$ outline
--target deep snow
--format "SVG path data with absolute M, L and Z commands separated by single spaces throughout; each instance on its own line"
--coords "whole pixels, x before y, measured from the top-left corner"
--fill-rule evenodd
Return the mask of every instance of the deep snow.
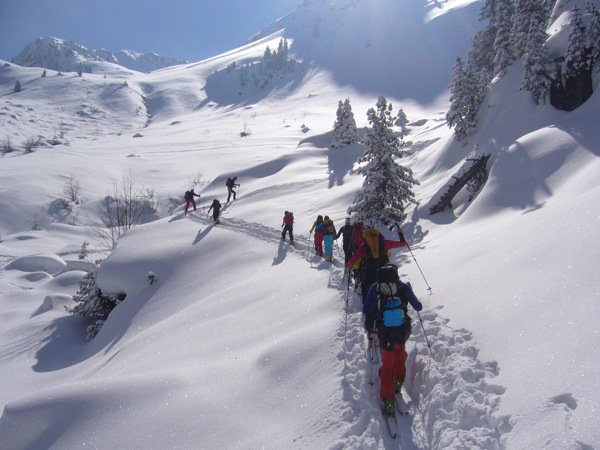
M 596 273 L 600 257 L 599 222 L 598 93 L 570 114 L 532 103 L 526 92 L 518 92 L 521 68 L 517 63 L 493 87 L 482 109 L 479 131 L 466 148 L 455 142 L 445 124 L 446 86 L 454 54 L 466 53 L 467 37 L 477 28 L 477 5 L 410 3 L 415 28 L 432 40 L 403 39 L 412 32 L 378 26 L 380 14 L 400 14 L 395 2 L 380 1 L 373 22 L 364 19 L 366 3 L 348 1 L 348 9 L 296 11 L 292 24 L 225 55 L 143 75 L 106 63 L 104 71 L 79 77 L 35 68 L 0 65 L 0 124 L 15 146 L 34 135 L 54 138 L 61 144 L 7 154 L 0 161 L 0 323 L 0 405 L 0 448 L 440 448 L 579 449 L 599 447 L 597 325 L 600 285 Z M 421 183 L 415 191 L 420 205 L 412 211 L 404 229 L 412 250 L 393 254 L 424 305 L 423 324 L 432 347 L 429 352 L 418 317 L 414 316 L 407 385 L 411 416 L 404 419 L 400 440 L 389 439 L 379 411 L 377 388 L 369 386 L 359 298 L 342 285 L 343 269 L 338 251 L 332 266 L 310 252 L 309 229 L 317 214 L 329 214 L 339 227 L 363 179 L 349 172 L 364 149 L 358 144 L 342 149 L 328 149 L 337 101 L 349 97 L 359 126 L 366 126 L 366 111 L 382 92 L 410 118 L 410 155 L 401 162 L 411 167 Z M 159 218 L 131 229 L 109 253 L 95 232 L 102 197 L 112 192 L 112 183 L 127 173 L 135 174 L 140 187 L 154 190 Z M 65 312 L 83 274 L 95 260 L 104 258 L 97 277 L 103 290 L 128 292 L 94 340 L 86 344 L 84 321 Z M 473 202 L 455 201 L 454 210 L 430 216 L 431 200 L 460 167 L 474 144 L 491 154 L 489 181 Z M 225 69 L 232 61 L 255 61 L 269 44 L 274 49 L 283 34 L 291 40 L 291 51 L 301 63 L 267 90 L 239 86 L 239 78 Z M 223 208 L 222 224 L 214 226 L 205 211 L 214 197 L 225 200 L 225 178 L 231 174 L 239 176 L 239 199 Z M 394 70 L 408 60 L 390 62 L 390 73 L 369 77 L 374 55 L 398 54 L 411 43 L 413 71 Z M 67 213 L 57 205 L 69 176 L 80 181 L 82 202 Z M 335 50 L 344 44 L 374 49 L 370 57 L 356 52 L 353 78 Z M 283 210 L 295 212 L 296 247 L 278 241 Z M 180 197 L 193 184 L 201 196 L 198 210 L 184 217 Z M 397 87 L 417 82 L 413 74 L 433 63 L 439 64 L 414 94 Z M 329 22 L 344 30 L 359 27 L 352 41 L 336 42 Z M 435 37 L 415 24 L 445 28 L 445 47 L 431 44 Z M 90 253 L 83 262 L 78 257 L 83 241 L 90 241 Z M 452 58 L 417 58 L 433 50 Z M 465 36 L 449 39 L 460 20 Z M 320 15 L 319 37 L 314 37 L 314 11 Z M 16 78 L 24 84 L 22 93 L 12 92 Z M 156 273 L 159 282 L 148 285 L 148 272 Z M 376 38 L 375 30 L 396 39 Z

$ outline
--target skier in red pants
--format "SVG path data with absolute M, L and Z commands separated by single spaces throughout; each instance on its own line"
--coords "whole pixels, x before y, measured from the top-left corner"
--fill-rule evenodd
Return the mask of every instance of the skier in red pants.
M 323 249 L 324 227 L 324 220 L 322 215 L 318 215 L 310 230 L 311 234 L 314 230 L 314 241 L 315 253 L 320 256 L 323 256 Z
M 194 188 L 190 190 L 185 192 L 184 197 L 185 202 L 186 202 L 185 206 L 184 215 L 187 215 L 188 209 L 190 205 L 192 206 L 194 211 L 197 209 L 196 204 L 194 200 L 194 196 L 200 198 L 200 196 L 194 192 Z
M 399 280 L 396 265 L 388 264 L 377 270 L 377 281 L 370 286 L 363 308 L 365 316 L 365 329 L 371 334 L 376 329 L 380 343 L 382 362 L 380 373 L 381 384 L 380 389 L 381 398 L 384 404 L 384 414 L 391 416 L 394 412 L 396 395 L 401 395 L 400 391 L 406 375 L 406 365 L 407 354 L 405 348 L 405 344 L 411 332 L 411 320 L 408 314 L 408 303 L 417 311 L 422 310 L 422 305 L 415 295 L 410 285 Z

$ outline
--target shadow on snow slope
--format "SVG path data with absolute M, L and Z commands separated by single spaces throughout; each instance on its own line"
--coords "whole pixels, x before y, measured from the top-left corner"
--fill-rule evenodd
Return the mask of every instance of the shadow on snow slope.
M 339 148 L 329 148 L 332 141 L 332 131 L 327 133 L 312 136 L 300 141 L 299 146 L 309 144 L 314 147 L 325 150 L 328 160 L 329 188 L 343 185 L 345 176 L 350 172 L 354 165 L 364 153 L 366 149 L 364 145 L 357 143 L 352 144 Z
M 353 86 L 362 94 L 377 96 L 381 95 L 399 98 L 410 98 L 422 104 L 430 103 L 446 91 L 456 56 L 466 54 L 471 42 L 472 37 L 480 26 L 478 19 L 480 4 L 476 2 L 450 10 L 432 19 L 428 16 L 434 4 L 424 0 L 405 2 L 384 0 L 376 2 L 347 2 L 346 6 L 335 5 L 331 2 L 305 2 L 294 12 L 277 21 L 257 35 L 256 39 L 264 37 L 283 29 L 283 35 L 292 41 L 290 51 L 295 57 L 328 71 L 339 86 Z
M 268 75 L 260 75 L 261 79 L 256 81 L 250 80 L 242 85 L 241 78 L 243 73 L 239 66 L 249 61 L 240 60 L 237 69 L 223 69 L 213 74 L 208 77 L 204 88 L 207 98 L 200 103 L 195 109 L 199 109 L 212 101 L 222 106 L 229 105 L 246 106 L 256 104 L 268 97 L 283 98 L 290 95 L 302 85 L 308 73 L 308 65 L 291 61 L 287 70 L 274 72 Z M 258 62 L 249 70 L 254 73 L 263 62 Z

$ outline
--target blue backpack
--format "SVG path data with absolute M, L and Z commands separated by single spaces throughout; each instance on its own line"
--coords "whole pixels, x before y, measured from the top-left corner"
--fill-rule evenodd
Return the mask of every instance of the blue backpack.
M 400 283 L 396 265 L 391 264 L 387 264 L 377 270 L 376 277 L 378 286 L 377 286 L 379 301 L 379 312 L 383 326 L 389 328 L 402 327 L 405 322 L 405 306 L 402 301 L 400 294 Z
M 390 328 L 403 326 L 405 321 L 404 308 L 399 293 L 399 284 L 396 282 L 378 282 L 379 303 L 380 301 L 379 310 L 382 318 L 383 326 Z

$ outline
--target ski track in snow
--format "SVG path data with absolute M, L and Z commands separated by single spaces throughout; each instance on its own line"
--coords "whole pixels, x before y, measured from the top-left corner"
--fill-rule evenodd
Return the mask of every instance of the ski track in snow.
M 362 307 L 359 292 L 346 288 L 344 275 L 343 254 L 339 246 L 334 246 L 334 262 L 330 264 L 312 254 L 312 242 L 305 237 L 295 236 L 295 247 L 280 240 L 281 230 L 245 220 L 221 217 L 219 227 L 246 234 L 267 243 L 278 245 L 280 249 L 272 264 L 282 263 L 288 251 L 299 252 L 312 264 L 318 259 L 317 268 L 330 270 L 328 287 L 340 290 L 339 296 L 344 303 L 343 314 L 337 336 L 341 343 L 337 358 L 343 363 L 342 384 L 342 396 L 344 403 L 341 414 L 346 426 L 339 438 L 330 444 L 329 449 L 365 449 L 386 448 L 417 449 L 475 449 L 498 450 L 504 448 L 503 435 L 511 431 L 509 416 L 498 416 L 496 412 L 505 389 L 485 381 L 498 375 L 499 370 L 495 362 L 481 362 L 470 331 L 463 329 L 454 329 L 448 325 L 449 321 L 433 310 L 423 309 L 421 316 L 432 349 L 430 354 L 417 314 L 412 310 L 412 334 L 407 345 L 408 354 L 405 387 L 411 415 L 398 418 L 400 436 L 394 440 L 389 436 L 380 410 L 378 368 L 379 364 L 372 369 L 366 358 L 366 339 L 363 327 Z M 189 219 L 212 225 L 212 220 L 203 214 L 197 215 L 190 213 Z M 323 429 L 334 429 L 340 424 L 333 417 L 330 424 L 322 424 Z M 374 385 L 369 384 L 369 370 L 373 370 Z M 233 207 L 233 202 L 222 209 Z
M 342 415 L 348 425 L 340 441 L 332 444 L 329 448 L 336 449 L 396 448 L 407 449 L 503 449 L 503 435 L 511 430 L 508 416 L 498 417 L 496 411 L 505 388 L 491 384 L 485 380 L 498 374 L 497 364 L 493 362 L 482 363 L 478 358 L 478 349 L 473 345 L 471 333 L 465 329 L 455 330 L 448 325 L 449 320 L 443 318 L 435 311 L 425 309 L 421 315 L 432 349 L 430 354 L 416 312 L 412 312 L 412 334 L 408 343 L 407 378 L 404 383 L 411 415 L 398 418 L 400 436 L 394 440 L 388 435 L 383 417 L 380 411 L 378 370 L 379 364 L 372 368 L 366 357 L 366 338 L 363 328 L 360 295 L 351 289 L 343 295 L 348 300 L 347 314 L 338 331 L 338 338 L 343 341 L 343 349 L 337 357 L 343 361 L 343 398 L 347 405 Z M 369 370 L 373 370 L 374 386 L 369 385 Z

